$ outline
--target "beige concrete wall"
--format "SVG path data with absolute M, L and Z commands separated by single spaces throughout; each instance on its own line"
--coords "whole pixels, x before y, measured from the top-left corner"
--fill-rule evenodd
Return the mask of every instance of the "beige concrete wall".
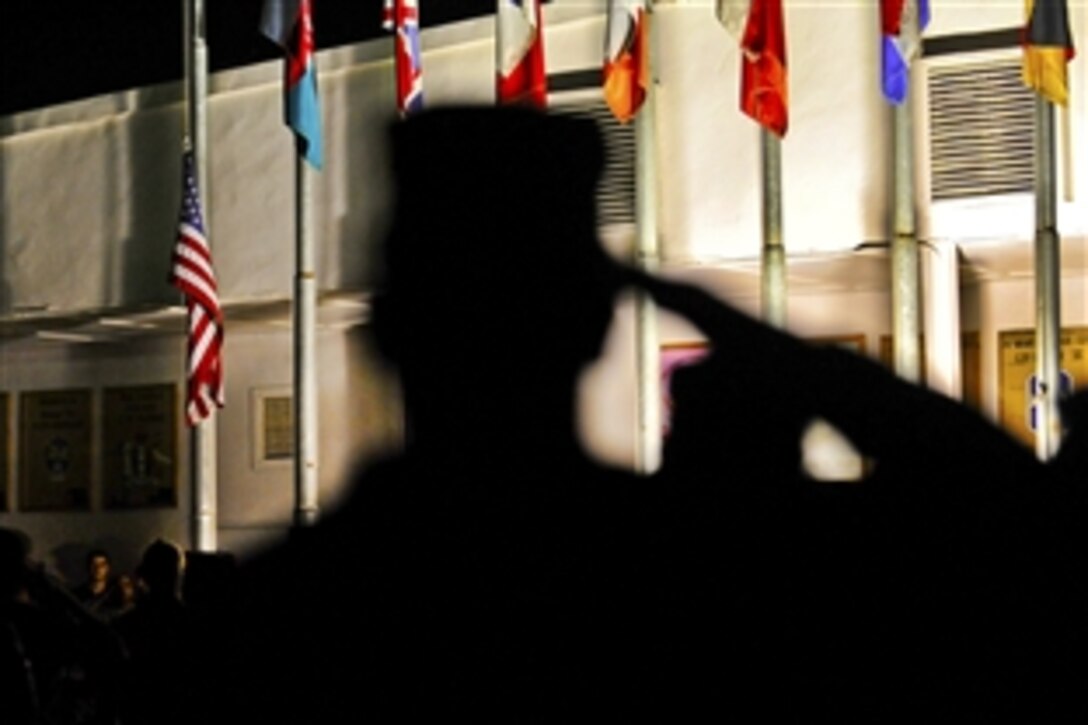
M 176 217 L 183 112 L 179 84 L 124 92 L 6 119 L 0 145 L 4 310 L 46 305 L 58 311 L 176 300 L 176 293 L 164 282 Z M 784 228 L 792 254 L 846 250 L 861 242 L 887 236 L 888 109 L 879 95 L 877 76 L 878 41 L 875 8 L 863 3 L 787 3 L 792 128 L 783 146 Z M 758 128 L 737 110 L 739 57 L 735 42 L 714 20 L 711 2 L 661 3 L 656 15 L 662 241 L 668 258 L 711 261 L 754 257 L 759 245 Z M 208 114 L 210 138 L 210 225 L 223 297 L 228 301 L 287 297 L 293 260 L 292 141 L 281 121 L 279 61 L 219 74 L 212 79 Z M 320 53 L 321 87 L 328 163 L 314 184 L 321 287 L 364 289 L 374 277 L 368 252 L 382 231 L 388 191 L 384 134 L 392 115 L 392 77 L 388 38 Z M 492 21 L 484 18 L 423 32 L 426 98 L 430 105 L 492 101 L 493 85 Z M 603 2 L 569 2 L 547 6 L 547 54 L 550 72 L 599 67 L 603 41 Z M 1019 2 L 972 3 L 935 1 L 932 35 L 1002 28 L 1018 23 Z M 972 207 L 941 214 L 934 235 L 978 241 L 982 222 L 1000 218 L 991 207 L 979 212 Z M 1088 178 L 1086 104 L 1071 105 L 1075 179 Z M 1002 208 L 1015 210 L 1015 220 L 1000 222 L 1001 238 L 1030 240 L 1032 229 L 1027 197 L 1001 201 Z M 1082 237 L 1088 232 L 1088 205 L 1072 202 L 1060 206 L 1063 234 Z M 1074 99 L 1084 99 L 1086 53 L 1071 63 Z M 923 234 L 931 221 L 928 201 L 921 197 L 918 207 Z M 1085 8 L 1073 5 L 1071 18 L 1083 28 Z
M 275 331 L 237 331 L 228 335 L 225 361 L 227 406 L 218 413 L 218 513 L 220 547 L 246 556 L 286 532 L 294 511 L 293 470 L 290 462 L 262 464 L 255 459 L 253 394 L 268 390 L 289 390 L 291 383 L 291 337 L 286 327 Z M 348 330 L 323 330 L 318 334 L 319 458 L 320 505 L 330 512 L 347 490 L 350 473 L 358 464 L 396 449 L 402 436 L 402 421 L 395 379 L 375 358 L 363 332 L 356 328 Z M 112 552 L 119 568 L 134 566 L 143 547 L 160 535 L 188 547 L 191 533 L 191 502 L 188 430 L 179 419 L 177 434 L 177 507 L 126 511 L 104 511 L 101 504 L 102 483 L 97 465 L 92 471 L 92 504 L 90 512 L 19 512 L 15 480 L 8 494 L 8 513 L 0 513 L 0 526 L 13 526 L 27 532 L 35 542 L 36 555 L 61 570 L 74 551 L 80 558 L 85 547 L 102 546 Z M 12 451 L 18 451 L 19 395 L 25 391 L 91 387 L 95 392 L 95 406 L 100 405 L 102 387 L 173 382 L 182 396 L 183 339 L 163 336 L 125 345 L 77 344 L 37 341 L 0 348 L 0 388 L 11 395 Z M 101 425 L 92 428 L 93 446 L 100 447 Z

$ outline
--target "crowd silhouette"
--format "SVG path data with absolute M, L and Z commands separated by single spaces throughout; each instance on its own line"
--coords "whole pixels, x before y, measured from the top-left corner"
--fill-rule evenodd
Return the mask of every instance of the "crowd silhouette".
M 463 719 L 491 722 L 762 720 L 1062 721 L 1084 716 L 1088 603 L 1085 582 L 1085 393 L 1067 401 L 1069 432 L 1060 456 L 1047 465 L 965 406 L 900 380 L 868 359 L 834 348 L 815 347 L 743 315 L 705 291 L 652 276 L 610 260 L 597 242 L 594 194 L 605 157 L 594 123 L 525 109 L 434 109 L 393 125 L 391 137 L 396 195 L 370 334 L 401 380 L 408 436 L 402 452 L 357 472 L 347 501 L 315 527 L 303 529 L 236 572 L 212 565 L 193 607 L 178 601 L 179 552 L 160 541 L 147 550 L 140 572 L 149 594 L 114 622 L 121 645 L 100 669 L 119 672 L 118 722 L 384 722 Z M 711 355 L 673 376 L 674 411 L 661 470 L 650 477 L 603 465 L 585 453 L 576 434 L 576 387 L 581 370 L 599 355 L 618 293 L 632 288 L 693 323 L 712 345 Z M 801 434 L 816 416 L 834 424 L 874 464 L 856 485 L 831 485 L 808 478 L 801 468 Z M 48 662 L 57 623 L 31 623 L 41 612 L 25 605 L 25 543 L 2 531 L 4 603 L 13 641 L 41 652 L 34 665 Z M 3 660 L 9 681 L 34 682 L 14 655 Z M 29 723 L 41 693 L 14 702 Z

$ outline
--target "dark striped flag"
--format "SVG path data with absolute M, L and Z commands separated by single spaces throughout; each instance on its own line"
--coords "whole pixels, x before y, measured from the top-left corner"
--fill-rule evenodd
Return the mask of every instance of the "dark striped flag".
M 1066 106 L 1068 100 L 1067 62 L 1074 57 L 1074 47 L 1068 19 L 1068 12 L 1065 0 L 1027 0 L 1027 22 L 1023 32 L 1023 47 L 1022 75 L 1025 84 L 1053 103 Z
M 209 247 L 206 240 L 192 152 L 187 151 L 183 157 L 183 190 L 178 237 L 174 250 L 170 282 L 184 294 L 188 313 L 188 340 L 186 415 L 189 425 L 197 425 L 211 414 L 214 407 L 224 407 L 222 361 L 221 356 L 224 337 L 222 312 L 219 303 L 216 280 Z
M 423 109 L 423 92 L 418 0 L 385 0 L 383 15 L 383 28 L 394 33 L 395 37 L 394 47 L 397 103 L 398 111 L 402 117 Z

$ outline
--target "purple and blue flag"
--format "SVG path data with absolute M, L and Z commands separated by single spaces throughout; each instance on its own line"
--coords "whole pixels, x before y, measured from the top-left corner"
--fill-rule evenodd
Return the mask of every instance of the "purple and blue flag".
M 909 89 L 909 62 L 919 52 L 921 32 L 926 28 L 930 20 L 929 0 L 881 0 L 881 25 L 882 35 L 881 82 L 883 94 L 891 104 L 900 105 L 906 100 Z M 902 30 L 904 25 L 916 24 L 918 32 L 904 37 Z
M 263 34 L 282 48 L 285 54 L 285 79 L 284 83 L 285 119 L 296 135 L 300 154 L 315 168 L 321 169 L 323 157 L 320 108 L 318 101 L 316 63 L 310 0 L 265 0 L 260 29 Z

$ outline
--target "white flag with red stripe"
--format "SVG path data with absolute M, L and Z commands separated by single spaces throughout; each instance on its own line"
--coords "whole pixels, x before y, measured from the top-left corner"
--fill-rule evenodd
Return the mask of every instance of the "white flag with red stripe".
M 496 34 L 497 100 L 500 105 L 527 105 L 544 109 L 547 104 L 547 81 L 545 69 L 542 20 L 540 0 L 498 0 L 496 17 L 497 29 Z
M 196 425 L 209 416 L 215 407 L 224 407 L 222 361 L 221 356 L 224 337 L 222 312 L 219 304 L 216 281 L 209 247 L 206 240 L 192 152 L 186 152 L 183 157 L 183 193 L 179 225 L 179 234 L 174 250 L 170 282 L 184 294 L 188 312 L 188 346 L 186 415 L 189 425 Z

